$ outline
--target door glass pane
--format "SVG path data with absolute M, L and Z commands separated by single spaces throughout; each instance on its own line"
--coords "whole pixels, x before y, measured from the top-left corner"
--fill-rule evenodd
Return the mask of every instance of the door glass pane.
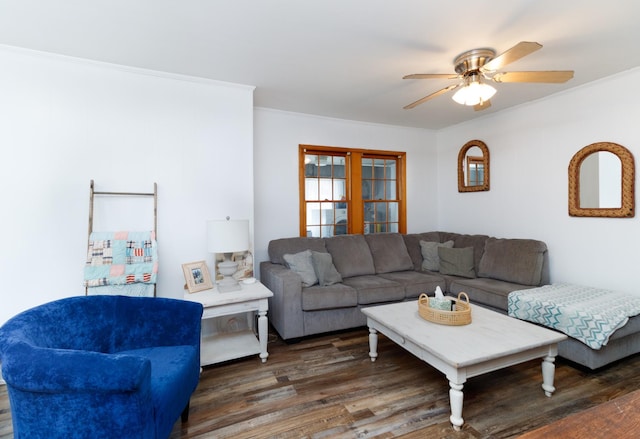
M 367 158 L 363 158 L 362 161 L 362 177 L 366 179 L 370 179 L 373 178 L 373 169 L 372 171 L 373 163 L 373 159 Z
M 318 192 L 318 180 L 315 178 L 305 178 L 305 200 L 318 200 L 319 193 Z
M 346 180 L 342 179 L 335 179 L 334 182 L 334 195 L 332 199 L 337 200 L 346 200 Z
M 396 161 L 394 160 L 386 160 L 385 178 L 388 179 L 396 179 Z
M 368 200 L 372 199 L 371 184 L 371 180 L 363 180 L 362 183 L 362 199 L 364 200 Z
M 374 159 L 374 165 L 373 163 L 374 168 L 374 172 L 373 177 L 376 178 L 384 178 L 384 168 L 385 160 L 383 159 Z
M 364 220 L 367 222 L 374 222 L 374 204 L 376 203 L 371 202 L 368 202 L 364 203 Z
M 317 226 L 307 225 L 307 232 L 306 236 L 309 237 L 320 237 L 320 226 Z
M 385 184 L 384 180 L 374 180 L 374 199 L 378 200 L 382 200 L 386 199 L 384 190 L 385 188 Z
M 384 199 L 393 200 L 397 199 L 396 186 L 396 181 L 394 180 L 386 180 L 385 184 L 386 188 L 386 198 Z
M 398 207 L 398 203 L 396 202 L 389 202 L 388 205 L 388 221 L 391 222 L 398 222 L 399 220 Z
M 393 232 L 397 233 L 399 232 L 398 223 L 389 223 L 388 226 L 388 230 L 389 232 Z
M 317 155 L 309 155 L 307 154 L 304 161 L 305 165 L 305 177 L 316 177 L 317 175 L 318 157 Z
M 379 202 L 377 204 L 376 202 L 375 222 L 378 223 L 386 222 L 387 220 L 387 203 Z
M 335 203 L 335 218 L 334 235 L 343 235 L 348 233 L 348 211 L 345 203 Z
M 318 200 L 333 200 L 333 180 L 326 178 L 320 178 L 319 181 L 319 196 Z
M 346 174 L 345 169 L 346 159 L 347 158 L 338 156 L 334 156 L 333 159 L 333 177 L 336 178 L 345 178 Z
M 320 203 L 307 203 L 306 208 L 306 225 L 316 225 L 320 224 Z

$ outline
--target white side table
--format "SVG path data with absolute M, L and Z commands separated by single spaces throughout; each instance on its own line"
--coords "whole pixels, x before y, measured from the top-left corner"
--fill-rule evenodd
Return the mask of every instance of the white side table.
M 267 315 L 268 307 L 268 298 L 273 296 L 272 292 L 258 281 L 252 284 L 245 284 L 241 282 L 241 290 L 237 291 L 221 293 L 216 288 L 191 294 L 185 293 L 183 299 L 201 303 L 204 307 L 202 319 L 204 324 L 201 339 L 201 366 L 209 365 L 233 359 L 258 354 L 264 363 L 269 355 L 267 351 L 268 325 Z M 205 332 L 204 321 L 218 317 L 227 316 L 243 313 L 247 316 L 248 327 L 230 332 Z M 258 315 L 258 330 L 257 339 L 254 330 L 254 314 Z

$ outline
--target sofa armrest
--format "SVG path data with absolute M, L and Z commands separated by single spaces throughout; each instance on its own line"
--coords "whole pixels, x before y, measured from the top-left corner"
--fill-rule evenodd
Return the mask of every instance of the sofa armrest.
M 269 319 L 271 323 L 283 339 L 289 339 L 305 336 L 302 305 L 302 281 L 300 276 L 282 265 L 264 261 L 260 265 L 261 282 L 273 292 L 273 296 L 269 300 L 270 305 L 269 310 Z
M 178 299 L 162 298 L 155 298 L 123 297 L 116 311 L 118 324 L 115 329 L 116 338 L 114 344 L 116 351 L 129 350 L 150 347 L 185 345 L 194 346 L 199 352 L 201 329 L 201 322 L 203 307 L 200 303 Z M 145 306 L 140 306 L 134 302 L 141 299 L 146 301 Z
M 96 352 L 37 347 L 21 342 L 9 347 L 5 353 L 2 371 L 5 381 L 10 385 L 25 392 L 48 393 L 118 393 L 133 392 L 150 387 L 151 365 L 148 359 L 131 355 L 107 354 Z

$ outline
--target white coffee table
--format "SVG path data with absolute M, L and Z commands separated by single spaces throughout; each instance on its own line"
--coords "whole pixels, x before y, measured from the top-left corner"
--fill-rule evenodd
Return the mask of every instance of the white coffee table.
M 460 430 L 464 422 L 462 417 L 463 397 L 463 385 L 467 379 L 472 377 L 537 358 L 543 358 L 542 365 L 543 389 L 548 397 L 554 392 L 555 357 L 557 353 L 557 343 L 567 339 L 566 335 L 519 320 L 475 305 L 471 305 L 472 324 L 462 326 L 449 326 L 432 323 L 425 320 L 419 315 L 417 300 L 365 308 L 361 311 L 367 316 L 371 362 L 377 358 L 378 331 L 382 333 L 394 342 L 443 373 L 449 381 L 450 389 L 451 422 L 455 430 Z

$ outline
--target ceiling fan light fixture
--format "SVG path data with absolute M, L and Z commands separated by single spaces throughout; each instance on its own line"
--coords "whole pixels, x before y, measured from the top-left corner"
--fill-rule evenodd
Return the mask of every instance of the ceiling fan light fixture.
M 487 84 L 476 81 L 472 81 L 461 88 L 451 97 L 454 101 L 461 105 L 474 106 L 487 101 L 493 97 L 496 92 L 495 88 Z

